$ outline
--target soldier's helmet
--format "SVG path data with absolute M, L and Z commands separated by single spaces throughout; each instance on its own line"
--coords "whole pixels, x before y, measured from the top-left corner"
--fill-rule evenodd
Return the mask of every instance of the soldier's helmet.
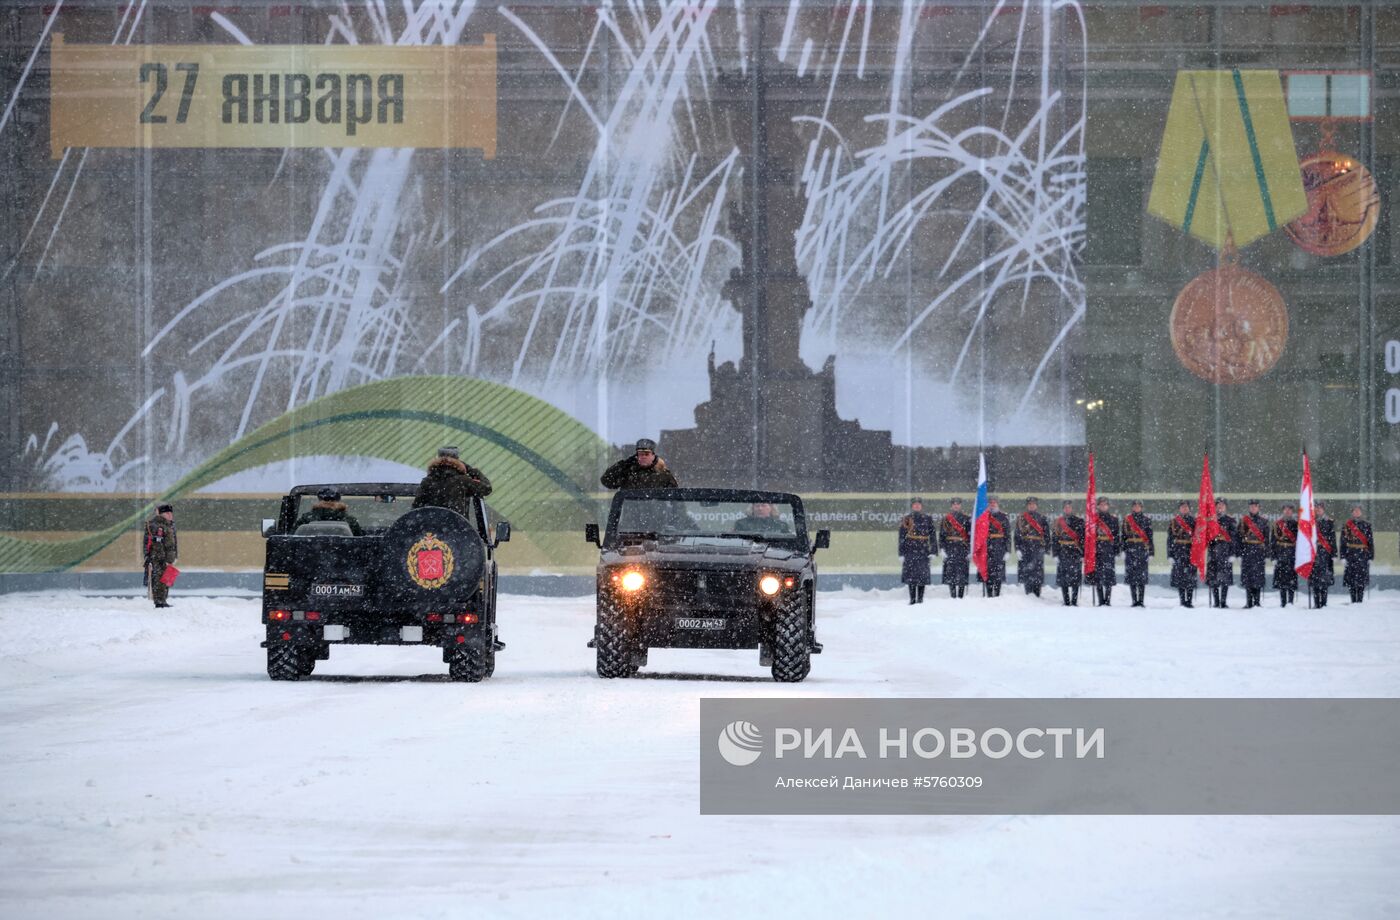
M 319 500 L 328 502 L 333 501 L 338 501 L 341 497 L 340 493 L 335 488 L 325 487 L 318 491 L 317 496 Z
M 454 446 L 443 446 L 438 449 L 437 454 L 438 457 L 445 457 L 453 459 L 460 459 L 460 453 L 458 447 Z

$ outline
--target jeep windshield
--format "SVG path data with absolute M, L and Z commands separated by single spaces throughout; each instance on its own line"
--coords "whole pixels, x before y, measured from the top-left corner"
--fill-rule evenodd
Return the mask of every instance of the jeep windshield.
M 623 498 L 618 515 L 615 534 L 618 540 L 650 539 L 698 544 L 724 543 L 742 541 L 784 542 L 800 540 L 798 516 L 792 503 L 781 501 L 744 501 L 675 499 L 656 497 Z

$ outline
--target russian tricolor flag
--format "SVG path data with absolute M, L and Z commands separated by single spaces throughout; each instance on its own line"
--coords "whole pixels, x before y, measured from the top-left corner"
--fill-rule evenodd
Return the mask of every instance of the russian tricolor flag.
M 987 567 L 987 544 L 989 529 L 988 487 L 984 455 L 979 452 L 979 471 L 977 489 L 972 516 L 973 524 L 973 536 L 972 557 L 979 573 L 984 579 Z

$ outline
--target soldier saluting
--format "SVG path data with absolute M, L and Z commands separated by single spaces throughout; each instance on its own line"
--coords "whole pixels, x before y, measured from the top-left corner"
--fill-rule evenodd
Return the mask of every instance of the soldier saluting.
M 1121 538 L 1125 560 L 1125 581 L 1129 586 L 1133 607 L 1145 607 L 1145 593 L 1149 578 L 1149 558 L 1155 554 L 1151 521 L 1143 511 L 1143 503 L 1139 500 L 1134 500 L 1131 505 L 1131 513 L 1124 517 Z
M 1193 608 L 1193 596 L 1197 581 L 1197 572 L 1191 562 L 1191 555 L 1195 525 L 1195 516 L 1190 513 L 1190 502 L 1180 501 L 1168 529 L 1168 554 L 1172 564 L 1170 580 L 1171 586 L 1177 589 L 1181 605 L 1186 608 Z
M 1227 608 L 1228 589 L 1233 583 L 1233 566 L 1232 559 L 1236 543 L 1236 523 L 1228 513 L 1228 502 L 1223 498 L 1218 498 L 1216 504 L 1218 531 L 1212 538 L 1207 548 L 1207 562 L 1206 579 L 1212 594 L 1211 607 Z
M 994 597 L 999 596 L 1001 588 L 1005 580 L 1006 570 L 1005 558 L 1009 550 L 1010 538 L 1010 526 L 1008 516 L 999 510 L 999 499 L 995 496 L 988 496 L 988 521 L 986 573 L 978 576 L 984 581 L 986 595 Z
M 1026 594 L 1040 597 L 1044 579 L 1044 559 L 1049 537 L 1047 519 L 1038 512 L 1037 499 L 1033 496 L 1026 498 L 1026 509 L 1017 519 L 1014 541 L 1018 557 L 1017 575 Z
M 1078 606 L 1079 589 L 1082 582 L 1082 568 L 1085 527 L 1085 519 L 1073 514 L 1073 504 L 1067 500 L 1063 504 L 1061 516 L 1056 521 L 1052 543 L 1052 553 L 1057 559 L 1056 583 L 1061 588 L 1064 606 Z
M 962 512 L 962 500 L 955 497 L 950 504 L 951 508 L 939 523 L 938 534 L 939 549 L 943 554 L 942 583 L 948 586 L 951 598 L 964 598 L 969 577 L 970 529 L 970 517 Z
M 1286 607 L 1295 598 L 1298 581 L 1295 559 L 1298 526 L 1294 516 L 1294 505 L 1284 504 L 1281 509 L 1281 517 L 1275 521 L 1271 530 L 1270 543 L 1271 553 L 1275 563 L 1272 583 L 1274 588 L 1280 592 L 1281 606 Z
M 924 513 L 922 499 L 917 497 L 911 500 L 910 511 L 901 521 L 898 534 L 898 553 L 903 558 L 901 581 L 909 587 L 910 605 L 923 602 L 925 588 L 931 581 L 930 556 L 936 553 L 936 541 L 935 522 L 932 516 Z
M 664 460 L 657 455 L 655 442 L 647 437 L 636 441 L 634 454 L 619 461 L 608 468 L 601 476 L 601 485 L 611 489 L 635 489 L 674 488 L 679 486 L 677 478 L 669 469 Z
M 1237 529 L 1235 549 L 1241 560 L 1241 584 L 1246 590 L 1246 610 L 1260 605 L 1260 598 L 1265 582 L 1265 570 L 1269 549 L 1270 522 L 1260 512 L 1260 503 L 1258 499 L 1251 499 L 1248 504 L 1248 513 L 1240 518 Z
M 1349 588 L 1352 603 L 1361 603 L 1364 599 L 1364 593 L 1369 582 L 1369 566 L 1374 557 L 1374 545 L 1372 525 L 1364 519 L 1364 512 L 1360 505 L 1353 505 L 1350 520 L 1345 523 L 1341 537 L 1341 554 L 1346 563 L 1344 582 Z
M 1308 580 L 1314 606 L 1320 608 L 1327 606 L 1329 588 L 1335 581 L 1333 562 L 1336 550 L 1335 523 L 1327 516 L 1325 504 L 1318 502 L 1314 504 L 1314 531 L 1316 538 L 1316 552 Z
M 1110 504 L 1107 498 L 1099 497 L 1096 503 L 1095 562 L 1094 572 L 1090 574 L 1090 579 L 1096 590 L 1096 605 L 1110 606 L 1112 589 L 1116 582 L 1116 556 L 1120 548 L 1120 524 L 1116 516 L 1110 513 Z

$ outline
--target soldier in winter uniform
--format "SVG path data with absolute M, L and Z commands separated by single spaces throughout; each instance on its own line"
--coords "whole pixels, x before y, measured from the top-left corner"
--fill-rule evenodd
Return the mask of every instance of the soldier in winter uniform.
M 1182 500 L 1169 526 L 1168 535 L 1168 554 L 1172 564 L 1171 575 L 1171 585 L 1178 590 L 1181 605 L 1186 608 L 1193 608 L 1193 597 L 1198 575 L 1197 571 L 1191 563 L 1191 556 L 1196 517 L 1190 513 L 1190 503 Z
M 472 519 L 472 497 L 486 498 L 492 491 L 491 483 L 484 473 L 466 464 L 461 460 L 458 448 L 454 446 L 439 447 L 436 457 L 428 464 L 427 474 L 421 481 L 416 492 L 412 507 L 442 507 L 456 512 L 469 520 Z M 505 643 L 498 638 L 494 640 L 494 648 L 499 651 L 505 648 Z
M 651 489 L 680 487 L 677 478 L 669 469 L 664 460 L 657 455 L 655 441 L 644 438 L 636 442 L 634 454 L 619 461 L 608 468 L 601 476 L 601 484 L 610 489 Z
M 1241 584 L 1246 590 L 1246 610 L 1260 605 L 1260 598 L 1265 582 L 1266 564 L 1269 552 L 1269 536 L 1271 524 L 1260 512 L 1260 502 L 1256 499 L 1251 499 L 1248 506 L 1248 513 L 1240 518 L 1237 526 L 1235 551 L 1241 560 Z
M 492 487 L 486 476 L 480 471 L 466 464 L 461 460 L 458 448 L 454 446 L 445 446 L 438 449 L 436 457 L 427 466 L 427 474 L 421 481 L 416 493 L 412 507 L 443 507 L 454 511 L 466 518 L 471 519 L 471 498 L 476 497 L 484 498 L 491 494 Z
M 997 597 L 1006 578 L 1006 556 L 1009 550 L 1011 533 L 1009 520 L 1006 514 L 999 510 L 999 499 L 995 496 L 988 496 L 988 523 L 986 573 L 978 575 L 984 583 L 984 589 L 987 596 Z
M 1085 528 L 1085 521 L 1073 513 L 1072 502 L 1066 501 L 1063 505 L 1062 513 L 1056 522 L 1051 544 L 1053 554 L 1057 560 L 1056 584 L 1061 588 L 1064 606 L 1078 606 L 1079 589 L 1083 579 L 1082 569 Z
M 1372 525 L 1364 519 L 1362 506 L 1356 505 L 1352 508 L 1351 517 L 1344 525 L 1340 538 L 1341 546 L 1340 551 L 1345 563 L 1344 583 L 1348 586 L 1352 603 L 1362 603 L 1368 582 L 1370 562 L 1374 559 L 1374 543 Z
M 1125 581 L 1129 586 L 1133 607 L 1145 607 L 1145 593 L 1149 577 L 1149 558 L 1155 554 L 1152 523 L 1143 510 L 1143 502 L 1135 500 L 1131 505 L 1131 513 L 1124 517 L 1121 535 L 1125 561 Z
M 1022 585 L 1025 593 L 1040 596 L 1044 580 L 1044 558 L 1050 536 L 1048 523 L 1045 517 L 1039 513 L 1036 497 L 1027 497 L 1025 511 L 1017 519 L 1014 542 L 1018 557 L 1018 580 Z
M 295 528 L 304 524 L 317 521 L 341 521 L 348 524 L 354 536 L 363 536 L 363 530 L 356 518 L 349 514 L 347 506 L 342 502 L 340 492 L 327 486 L 318 492 L 318 502 L 296 519 Z
M 1318 501 L 1314 506 L 1314 531 L 1316 538 L 1316 551 L 1308 581 L 1314 606 L 1319 608 L 1326 607 L 1330 587 L 1335 581 L 1333 562 L 1336 551 L 1336 534 L 1334 521 L 1327 516 L 1325 505 Z
M 1272 583 L 1274 588 L 1280 592 L 1281 606 L 1285 607 L 1295 599 L 1298 580 L 1295 564 L 1295 556 L 1298 527 L 1294 515 L 1294 506 L 1285 503 L 1281 509 L 1281 517 L 1275 521 L 1270 534 L 1270 551 L 1275 563 Z
M 901 521 L 898 534 L 898 551 L 903 560 L 902 569 L 902 582 L 908 586 L 911 604 L 923 603 L 925 588 L 931 581 L 930 556 L 936 552 L 935 520 L 923 511 L 923 503 L 919 497 L 911 500 L 910 511 Z
M 1121 547 L 1120 524 L 1116 516 L 1110 513 L 1110 504 L 1108 498 L 1100 497 L 1096 503 L 1097 531 L 1094 536 L 1095 542 L 1095 568 L 1088 578 L 1096 590 L 1095 595 L 1096 605 L 1110 605 L 1112 588 L 1116 583 L 1116 556 Z
M 156 608 L 167 608 L 173 606 L 168 603 L 169 588 L 162 580 L 168 566 L 174 566 L 178 556 L 178 545 L 176 529 L 173 520 L 173 506 L 169 504 L 160 504 L 156 514 L 145 523 L 143 539 L 144 561 L 150 596 Z
M 962 499 L 954 498 L 950 504 L 951 508 L 939 523 L 938 534 L 938 550 L 943 552 L 942 583 L 948 586 L 951 598 L 964 597 L 969 578 L 969 555 L 971 546 L 970 517 L 962 512 Z
M 1228 503 L 1224 498 L 1216 499 L 1217 522 L 1219 530 L 1207 547 L 1207 562 L 1206 579 L 1212 593 L 1211 607 L 1226 608 L 1228 591 L 1233 582 L 1233 568 L 1232 557 L 1235 551 L 1236 541 L 1236 522 L 1228 513 Z

